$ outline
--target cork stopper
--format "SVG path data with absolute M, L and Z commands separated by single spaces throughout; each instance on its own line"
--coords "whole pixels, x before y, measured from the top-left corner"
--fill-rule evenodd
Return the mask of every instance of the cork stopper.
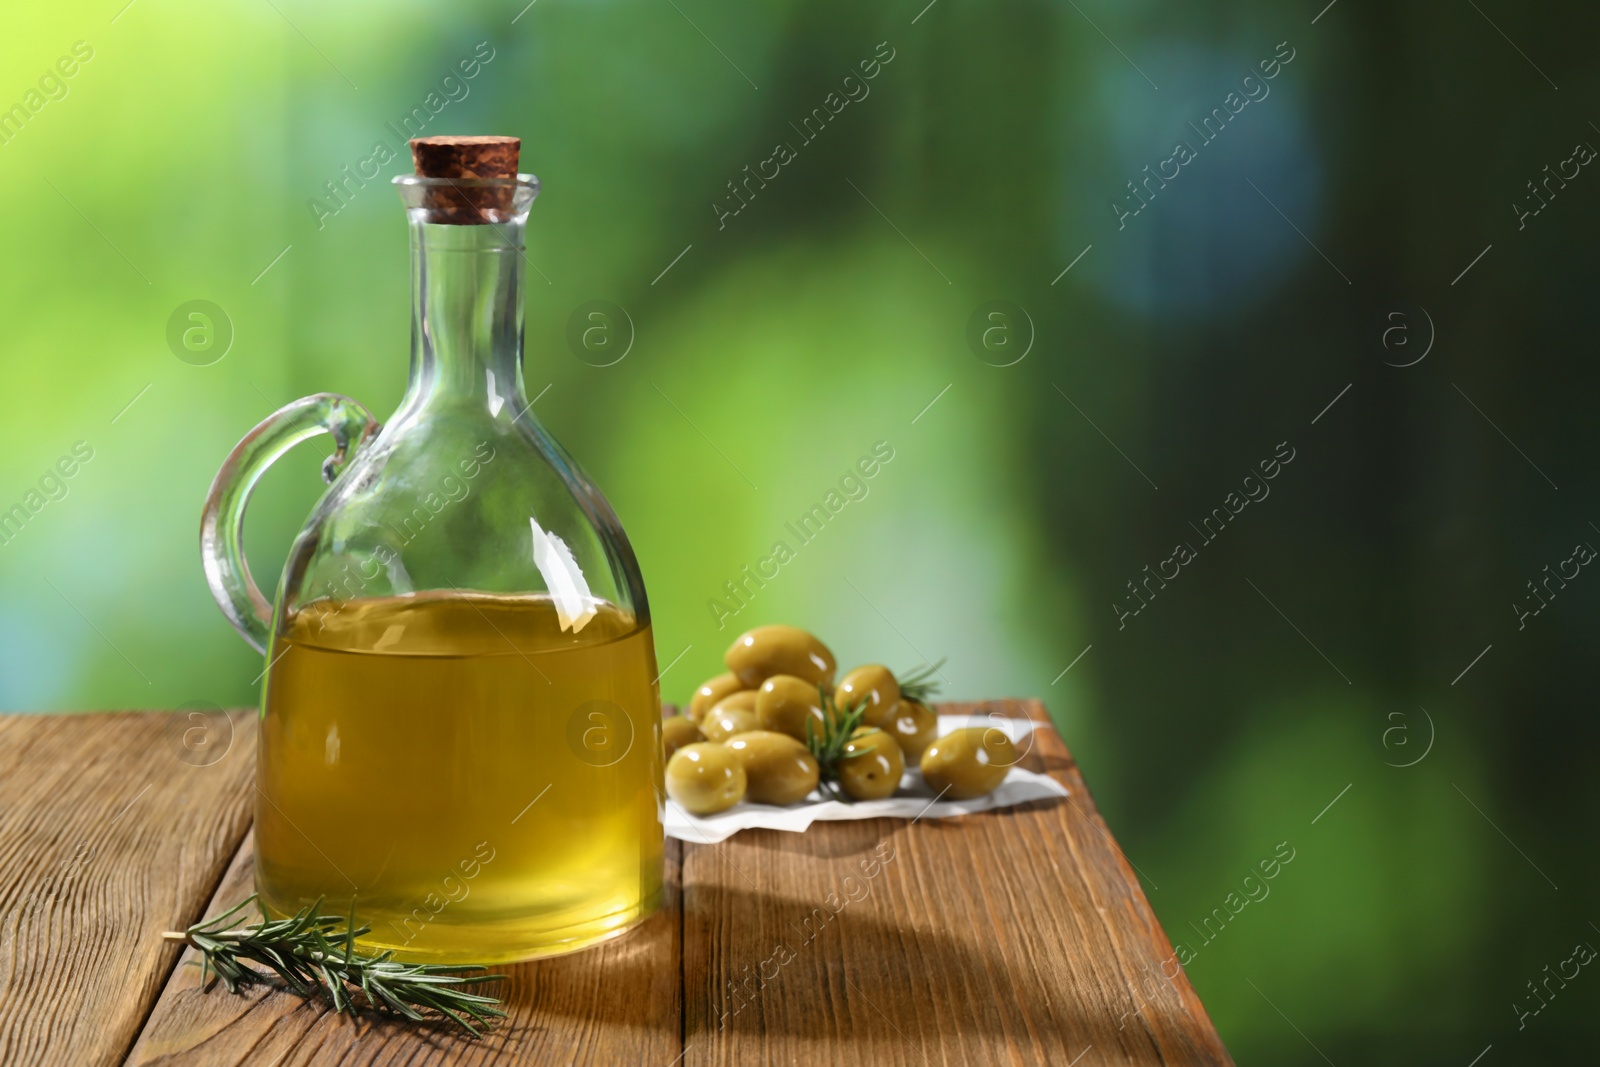
M 519 170 L 520 138 L 505 136 L 435 136 L 410 140 L 415 172 L 420 177 L 445 180 L 448 184 L 428 189 L 423 202 L 435 224 L 482 225 L 492 221 L 491 216 L 510 209 L 515 189 L 509 186 L 483 186 L 475 183 L 482 180 L 506 179 L 515 180 Z

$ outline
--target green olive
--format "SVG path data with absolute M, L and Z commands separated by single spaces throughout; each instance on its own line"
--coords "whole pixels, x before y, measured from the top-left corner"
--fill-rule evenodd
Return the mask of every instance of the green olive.
M 924 779 L 934 790 L 955 799 L 968 799 L 988 794 L 999 786 L 1018 759 L 1010 739 L 999 728 L 965 727 L 937 739 L 921 755 L 920 766 Z
M 903 754 L 894 739 L 880 728 L 862 726 L 853 732 L 836 766 L 839 787 L 854 800 L 882 799 L 892 795 L 899 786 L 905 767 Z
M 893 674 L 886 666 L 873 664 L 854 668 L 842 678 L 835 692 L 835 703 L 843 711 L 860 705 L 863 711 L 862 724 L 882 727 L 890 720 L 901 697 L 899 684 Z
M 739 710 L 755 712 L 757 705 L 757 691 L 752 689 L 741 689 L 724 696 L 708 707 L 701 719 L 702 722 L 714 712 L 732 710 Z
M 704 742 L 705 738 L 694 721 L 685 716 L 676 715 L 664 719 L 662 723 L 662 738 L 665 757 L 669 759 L 677 749 L 692 743 Z
M 763 682 L 756 696 L 755 709 L 763 730 L 779 732 L 800 741 L 806 740 L 805 724 L 808 719 L 814 720 L 813 729 L 819 731 L 825 722 L 819 686 L 792 675 L 776 675 Z
M 725 746 L 743 765 L 748 781 L 747 796 L 751 801 L 779 805 L 792 804 L 804 799 L 819 783 L 819 765 L 805 745 L 787 734 L 763 730 L 739 734 L 729 739 Z
M 730 671 L 716 676 L 703 683 L 695 692 L 689 703 L 685 714 L 691 719 L 698 722 L 710 708 L 725 697 L 746 688 Z
M 937 734 L 937 715 L 923 703 L 902 697 L 890 719 L 883 727 L 898 743 L 908 761 L 914 763 L 920 760 L 923 753 L 934 740 Z
M 714 814 L 731 808 L 744 797 L 747 784 L 746 774 L 740 761 L 722 744 L 704 742 L 687 745 L 675 752 L 666 765 L 665 786 L 669 797 L 686 811 L 696 815 Z
M 701 731 L 709 741 L 720 742 L 740 733 L 761 729 L 761 722 L 754 708 L 756 695 L 754 690 L 742 690 L 724 698 L 706 712 L 700 723 Z
M 814 636 L 805 630 L 785 625 L 769 625 L 752 629 L 736 639 L 724 655 L 725 663 L 745 687 L 754 688 L 773 675 L 793 675 L 814 685 L 820 684 L 832 687 L 836 664 L 833 654 Z

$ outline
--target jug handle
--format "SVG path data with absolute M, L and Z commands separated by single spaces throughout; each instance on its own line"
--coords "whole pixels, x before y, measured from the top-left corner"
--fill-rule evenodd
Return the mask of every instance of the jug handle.
M 355 451 L 381 428 L 362 405 L 340 394 L 321 393 L 299 399 L 276 411 L 251 430 L 230 453 L 211 486 L 203 508 L 200 534 L 202 560 L 209 588 L 220 609 L 248 643 L 264 654 L 271 634 L 271 604 L 260 591 L 251 574 L 242 543 L 244 511 L 256 485 L 269 466 L 298 443 L 322 433 L 332 434 L 337 450 L 323 463 L 323 479 L 331 484 Z

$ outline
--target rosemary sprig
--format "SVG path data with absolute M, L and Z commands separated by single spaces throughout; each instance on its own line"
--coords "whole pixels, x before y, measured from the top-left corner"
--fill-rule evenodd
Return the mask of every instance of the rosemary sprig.
M 867 702 L 865 696 L 854 705 L 841 710 L 825 687 L 819 685 L 819 696 L 823 714 L 823 723 L 819 731 L 816 727 L 815 720 L 808 716 L 805 722 L 806 744 L 819 765 L 819 785 L 824 793 L 833 799 L 848 803 L 854 802 L 837 788 L 837 766 L 843 759 L 854 758 L 843 753 L 853 731 L 861 724 Z
M 947 659 L 943 657 L 934 663 L 922 665 L 906 673 L 904 677 L 898 678 L 899 686 L 902 697 L 928 706 L 943 684 L 935 678 L 937 673 Z
M 372 956 L 355 951 L 354 939 L 369 932 L 370 926 L 356 927 L 353 910 L 349 918 L 321 914 L 322 899 L 287 919 L 270 920 L 256 894 L 224 913 L 180 931 L 163 932 L 163 939 L 191 944 L 202 954 L 202 985 L 213 970 L 231 992 L 276 978 L 301 997 L 323 996 L 337 1012 L 358 1013 L 354 995 L 358 988 L 368 1006 L 420 1022 L 428 1021 L 424 1009 L 444 1015 L 476 1038 L 494 1017 L 506 1016 L 497 998 L 468 992 L 464 987 L 501 980 L 504 975 L 484 973 L 482 966 L 426 965 L 395 962 L 391 950 Z M 261 921 L 242 925 L 237 916 L 253 903 L 261 913 Z

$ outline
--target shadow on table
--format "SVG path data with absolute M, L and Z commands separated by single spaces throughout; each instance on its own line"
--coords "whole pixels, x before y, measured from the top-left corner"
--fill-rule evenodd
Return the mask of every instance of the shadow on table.
M 956 923 L 947 928 L 912 923 L 896 915 L 893 898 L 877 902 L 836 897 L 831 901 L 777 896 L 724 886 L 716 894 L 714 927 L 696 939 L 697 918 L 692 900 L 685 911 L 685 994 L 689 1041 L 744 1035 L 898 1042 L 939 1036 L 964 1045 L 969 1038 L 1014 1036 L 1027 1019 L 1063 1037 L 1090 1029 L 1074 998 L 1048 996 L 1049 990 L 1014 981 L 1018 964 L 986 939 L 980 923 Z

